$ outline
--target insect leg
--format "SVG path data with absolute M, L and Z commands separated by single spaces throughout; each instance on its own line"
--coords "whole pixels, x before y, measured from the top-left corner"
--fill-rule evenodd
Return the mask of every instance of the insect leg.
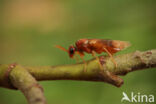
M 87 64 L 85 60 L 83 58 L 84 54 L 79 52 L 76 52 L 80 57 L 82 60 L 84 64 L 84 72 L 88 71 L 87 70 Z
M 111 57 L 113 64 L 114 62 L 115 67 L 117 67 L 117 64 L 112 55 L 105 47 L 104 49 L 106 53 L 107 51 L 107 54 Z
M 99 65 L 101 70 L 103 69 L 103 68 L 99 60 L 99 59 L 98 55 L 97 57 L 95 51 L 92 51 L 92 56 L 94 56 L 98 62 Z

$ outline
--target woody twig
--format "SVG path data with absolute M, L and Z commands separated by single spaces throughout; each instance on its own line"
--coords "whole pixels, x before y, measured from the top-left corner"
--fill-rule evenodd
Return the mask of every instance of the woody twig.
M 117 75 L 125 75 L 130 72 L 138 70 L 147 69 L 154 67 L 156 67 L 156 50 L 151 50 L 143 52 L 138 51 L 131 53 L 115 56 L 114 59 L 117 63 L 117 67 L 116 68 L 110 57 L 106 56 L 100 56 L 99 59 L 101 64 L 103 68 L 103 70 L 100 69 L 98 61 L 99 60 L 93 59 L 86 62 L 87 66 L 87 70 L 85 73 L 84 68 L 84 63 L 81 63 L 69 65 L 49 66 L 41 66 L 37 67 L 27 66 L 15 65 L 13 64 L 12 66 L 8 65 L 0 65 L 0 86 L 2 87 L 14 89 L 18 89 L 22 91 L 28 100 L 30 104 L 45 104 L 45 100 L 44 98 L 42 89 L 36 80 L 40 81 L 43 80 L 70 80 L 87 81 L 91 81 L 106 82 L 115 86 L 119 87 L 123 84 L 123 80 Z

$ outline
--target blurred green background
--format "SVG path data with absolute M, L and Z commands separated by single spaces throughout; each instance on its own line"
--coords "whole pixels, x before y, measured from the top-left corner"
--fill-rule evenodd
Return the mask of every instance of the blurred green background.
M 0 20 L 0 32 L 0 64 L 9 64 L 15 62 L 24 65 L 35 66 L 52 65 L 67 64 L 71 64 L 75 63 L 75 60 L 70 59 L 66 53 L 52 46 L 57 44 L 67 48 L 77 40 L 83 38 L 96 38 L 105 39 L 124 40 L 129 41 L 133 44 L 131 47 L 123 51 L 116 54 L 116 55 L 131 52 L 138 50 L 142 51 L 156 48 L 156 0 L 0 0 L 0 13 L 1 11 Z M 129 74 L 124 77 L 122 77 L 125 81 L 124 85 L 120 88 L 117 88 L 111 85 L 105 83 L 99 82 L 71 81 L 48 81 L 40 82 L 44 89 L 44 91 L 48 104 L 117 104 L 121 103 L 122 93 L 124 90 L 129 96 L 132 91 L 137 94 L 139 92 L 142 94 L 151 94 L 156 95 L 156 84 L 155 80 L 156 76 L 156 69 L 152 68 L 154 69 L 138 71 Z M 9 89 L 0 88 L 0 104 L 28 104 L 25 98 L 20 91 L 8 90 Z M 86 60 L 92 58 L 91 55 L 86 55 L 85 58 Z

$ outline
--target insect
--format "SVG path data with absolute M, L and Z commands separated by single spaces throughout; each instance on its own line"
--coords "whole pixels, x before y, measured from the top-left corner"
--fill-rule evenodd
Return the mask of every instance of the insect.
M 80 39 L 75 42 L 75 47 L 74 45 L 70 45 L 68 49 L 68 50 L 62 47 L 58 45 L 54 46 L 62 50 L 67 52 L 68 53 L 70 58 L 73 58 L 75 54 L 78 54 L 81 58 L 85 64 L 86 67 L 86 63 L 84 59 L 83 60 L 84 53 L 92 54 L 92 56 L 93 56 L 98 60 L 99 60 L 99 57 L 96 56 L 96 52 L 98 54 L 102 54 L 100 53 L 105 52 L 111 57 L 113 64 L 114 62 L 115 67 L 117 67 L 117 65 L 113 57 L 113 53 L 114 55 L 115 53 L 124 49 L 130 46 L 130 43 L 126 41 L 115 40 L 99 39 Z M 99 62 L 100 68 L 101 70 L 102 68 L 100 61 L 97 62 Z M 86 69 L 85 67 L 84 69 Z

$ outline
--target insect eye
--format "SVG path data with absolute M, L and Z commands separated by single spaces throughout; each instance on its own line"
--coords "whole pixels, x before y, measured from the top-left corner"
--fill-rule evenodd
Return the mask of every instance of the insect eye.
M 70 48 L 70 54 L 74 54 L 74 48 Z

